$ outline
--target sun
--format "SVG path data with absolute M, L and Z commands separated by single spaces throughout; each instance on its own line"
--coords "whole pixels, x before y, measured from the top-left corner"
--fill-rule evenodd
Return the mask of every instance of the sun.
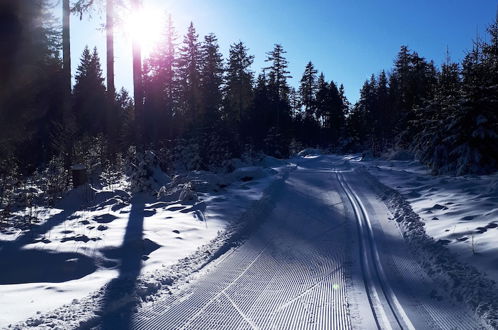
M 155 47 L 160 40 L 162 29 L 164 25 L 164 15 L 161 14 L 161 11 L 151 7 L 144 7 L 137 12 L 131 12 L 129 17 L 125 20 L 125 27 L 126 33 L 131 40 L 135 39 L 139 41 L 142 48 L 142 53 L 147 56 Z

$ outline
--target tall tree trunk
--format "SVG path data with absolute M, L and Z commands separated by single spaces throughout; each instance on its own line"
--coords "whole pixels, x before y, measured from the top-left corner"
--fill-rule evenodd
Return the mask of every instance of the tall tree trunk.
M 114 0 L 106 0 L 106 26 L 107 38 L 106 42 L 107 54 L 107 89 L 110 100 L 113 102 L 115 98 L 114 70 Z
M 70 0 L 63 0 L 63 17 L 62 15 L 63 33 L 62 39 L 63 43 L 63 68 L 64 82 L 65 96 L 70 99 L 71 89 L 72 84 L 71 81 L 71 66 L 70 43 Z
M 136 133 L 137 145 L 141 150 L 143 147 L 143 128 L 144 124 L 143 103 L 144 94 L 143 87 L 142 65 L 141 56 L 141 47 L 140 42 L 135 34 L 132 41 L 133 70 L 134 99 L 135 111 L 135 125 Z M 132 9 L 135 14 L 140 12 L 141 8 L 141 0 L 133 0 L 132 5 Z
M 72 144 L 73 136 L 72 132 L 74 131 L 72 114 L 71 99 L 72 82 L 71 79 L 71 65 L 70 42 L 70 0 L 63 0 L 62 28 L 63 58 L 63 78 L 64 84 L 62 124 L 63 131 L 62 136 L 64 148 L 63 153 L 65 167 L 67 170 L 71 166 L 72 158 Z

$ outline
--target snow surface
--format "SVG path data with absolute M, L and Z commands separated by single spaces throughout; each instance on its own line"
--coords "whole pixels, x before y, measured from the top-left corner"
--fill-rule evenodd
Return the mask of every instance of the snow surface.
M 113 189 L 84 186 L 73 190 L 54 208 L 36 207 L 29 211 L 39 220 L 30 231 L 0 231 L 0 328 L 87 328 L 132 322 L 122 315 L 149 322 L 175 305 L 187 319 L 187 325 L 211 326 L 216 322 L 237 322 L 266 327 L 274 323 L 264 323 L 270 318 L 277 318 L 280 325 L 292 328 L 308 325 L 311 317 L 313 326 L 366 327 L 373 322 L 372 315 L 387 308 L 389 301 L 397 302 L 398 316 L 404 314 L 417 329 L 436 326 L 473 329 L 481 325 L 458 300 L 462 300 L 491 325 L 498 321 L 490 279 L 497 280 L 498 175 L 459 177 L 432 177 L 424 166 L 412 160 L 365 160 L 360 155 L 340 156 L 322 155 L 319 149 L 307 149 L 289 162 L 266 157 L 256 163 L 237 161 L 237 170 L 227 174 L 197 171 L 166 178 L 164 187 L 156 187 L 155 193 L 130 193 L 125 182 L 113 185 Z M 377 266 L 386 274 L 365 281 L 365 273 L 356 256 L 369 244 L 372 249 L 363 253 L 378 254 Z M 389 294 L 378 299 L 375 305 L 369 305 L 367 295 L 386 289 Z M 355 227 L 357 221 L 367 223 L 370 230 L 358 236 Z M 405 241 L 418 243 L 418 264 Z M 354 203 L 368 216 L 362 220 L 351 210 Z M 402 194 L 384 191 L 378 181 Z M 440 246 L 445 246 L 459 261 L 454 261 Z M 466 267 L 467 263 L 484 273 L 487 278 Z M 383 322 L 392 323 L 395 317 L 388 315 Z M 445 293 L 447 283 L 455 289 Z M 394 158 L 411 159 L 403 154 Z M 207 305 L 197 305 L 207 299 Z
M 454 177 L 450 176 L 432 176 L 425 166 L 416 161 L 371 160 L 360 162 L 367 168 L 370 173 L 387 186 L 400 192 L 424 222 L 426 233 L 444 245 L 463 262 L 472 265 L 491 279 L 498 282 L 498 173 L 489 175 Z
M 158 191 L 156 195 L 144 193 L 130 194 L 124 182 L 109 188 L 97 189 L 87 186 L 72 190 L 53 208 L 37 208 L 34 213 L 39 221 L 31 231 L 12 230 L 0 232 L 0 329 L 17 323 L 16 327 L 60 328 L 75 327 L 85 324 L 92 325 L 92 320 L 97 319 L 113 284 L 116 280 L 134 278 L 140 286 L 137 291 L 144 297 L 158 290 L 158 280 L 163 284 L 171 284 L 179 275 L 171 272 L 190 272 L 187 263 L 191 255 L 198 265 L 211 257 L 204 253 L 227 229 L 234 225 L 254 202 L 262 198 L 264 190 L 276 180 L 289 164 L 265 157 L 259 164 L 249 164 L 229 174 L 218 174 L 200 171 L 187 173 L 174 177 L 169 185 Z M 261 168 L 268 163 L 276 168 Z

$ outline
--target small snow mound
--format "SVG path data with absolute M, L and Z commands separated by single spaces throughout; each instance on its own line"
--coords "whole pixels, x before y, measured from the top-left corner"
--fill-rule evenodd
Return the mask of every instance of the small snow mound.
M 227 186 L 229 183 L 224 176 L 215 173 L 203 171 L 195 171 L 190 173 L 188 177 L 189 181 L 193 184 L 193 189 L 197 192 L 207 192 L 218 191 L 220 187 Z
M 179 196 L 179 200 L 183 202 L 188 201 L 197 201 L 198 199 L 197 193 L 195 192 L 193 188 L 193 184 L 190 182 L 188 183 L 183 185 L 182 189 Z
M 80 186 L 69 191 L 56 205 L 59 209 L 76 209 L 89 202 L 94 200 L 96 195 L 98 191 L 92 188 L 90 184 L 87 184 Z
M 152 178 L 156 185 L 163 186 L 170 183 L 172 180 L 169 176 L 160 169 L 159 166 L 155 166 L 152 170 L 153 174 L 152 173 Z
M 232 172 L 230 175 L 233 181 L 249 181 L 266 177 L 272 175 L 276 173 L 276 171 L 272 169 L 265 169 L 261 167 L 257 166 L 252 166 L 250 167 L 245 167 L 239 168 Z
M 287 162 L 283 160 L 270 156 L 265 156 L 261 161 L 261 166 L 266 167 L 270 167 L 268 168 L 275 167 L 279 167 L 284 165 L 288 163 Z
M 487 194 L 491 195 L 489 196 L 495 195 L 493 196 L 498 196 L 498 180 L 496 177 L 495 179 L 491 181 L 486 190 Z
M 302 157 L 308 157 L 317 156 L 321 155 L 321 151 L 318 149 L 311 148 L 307 148 L 302 150 L 297 154 L 297 156 Z

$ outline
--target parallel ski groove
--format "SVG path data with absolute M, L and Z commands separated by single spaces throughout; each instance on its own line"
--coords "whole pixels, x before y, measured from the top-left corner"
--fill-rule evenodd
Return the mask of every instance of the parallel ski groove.
M 394 316 L 395 323 L 394 325 L 402 329 L 415 329 L 406 314 L 396 298 L 385 277 L 374 242 L 372 230 L 366 211 L 360 200 L 346 181 L 342 173 L 337 172 L 336 175 L 338 180 L 346 194 L 354 210 L 359 225 L 360 239 L 360 245 L 363 273 L 371 276 L 364 276 L 365 286 L 374 317 L 378 328 L 392 327 L 392 323 L 388 314 Z M 380 290 L 377 290 L 375 283 L 371 283 L 372 276 L 376 277 L 374 282 L 379 282 Z M 382 304 L 385 300 L 387 308 Z

